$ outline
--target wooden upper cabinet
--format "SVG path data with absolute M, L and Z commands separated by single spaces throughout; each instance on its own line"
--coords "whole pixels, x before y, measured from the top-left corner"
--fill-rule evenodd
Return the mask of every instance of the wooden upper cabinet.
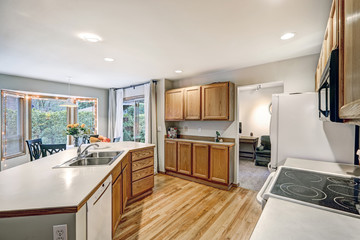
M 201 88 L 202 87 L 198 86 L 197 87 L 193 87 L 185 88 L 184 91 L 184 116 L 185 120 L 200 120 L 201 118 Z
M 229 183 L 229 151 L 228 147 L 224 146 L 217 146 L 214 145 L 210 146 L 210 180 L 216 182 L 227 184 Z
M 359 42 L 360 34 L 360 17 L 356 17 L 360 15 L 360 0 L 341 0 L 344 15 L 343 18 L 343 50 L 343 66 L 340 60 L 340 66 L 344 68 L 342 73 L 340 69 L 340 77 L 343 73 L 343 83 L 340 82 L 340 86 L 343 87 L 343 103 L 341 108 L 339 114 L 341 118 L 348 122 L 355 122 L 359 123 L 360 115 L 360 40 Z M 340 57 L 341 55 L 341 48 L 340 50 Z
M 191 162 L 192 164 L 192 144 L 187 142 L 178 142 L 177 150 L 178 156 L 177 155 L 178 168 L 178 172 L 181 173 L 189 175 L 191 175 L 191 171 L 192 167 Z
M 192 152 L 193 156 L 192 167 L 193 172 L 192 175 L 196 177 L 205 179 L 209 179 L 209 145 L 205 144 L 202 144 L 194 143 L 192 147 L 193 148 Z
M 335 49 L 340 46 L 341 37 L 340 30 L 340 15 L 341 1 L 345 0 L 334 0 L 332 4 L 327 25 L 325 32 L 319 59 L 315 75 L 315 89 L 318 90 L 323 72 L 330 56 L 331 55 L 331 51 Z
M 173 171 L 177 171 L 177 142 L 175 141 L 166 140 L 165 143 L 165 169 L 168 170 Z
M 174 90 L 170 90 L 166 91 L 165 96 L 165 120 L 183 120 L 184 118 L 184 90 L 182 89 L 172 89 Z
M 230 118 L 229 106 L 230 102 L 229 89 L 229 81 L 224 83 L 218 83 L 202 86 L 202 120 L 229 120 Z

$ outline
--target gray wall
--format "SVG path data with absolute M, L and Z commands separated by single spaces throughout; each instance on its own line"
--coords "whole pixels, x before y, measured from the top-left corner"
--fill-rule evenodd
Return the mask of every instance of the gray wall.
M 0 239 L 23 240 L 28 240 L 53 239 L 53 226 L 66 224 L 67 226 L 68 240 L 76 240 L 76 226 L 75 224 L 76 214 L 72 213 L 65 214 L 45 215 L 38 216 L 18 217 L 8 218 L 4 218 L 0 219 Z
M 282 81 L 284 84 L 284 92 L 310 92 L 315 90 L 315 71 L 319 57 L 319 54 L 316 54 L 307 56 L 276 62 L 229 71 L 220 71 L 181 79 L 173 81 L 173 87 L 176 88 L 198 85 L 221 81 L 230 81 L 234 83 L 238 86 L 250 85 L 260 83 L 277 82 Z
M 0 74 L 0 89 L 16 90 L 23 91 L 56 94 L 64 95 L 68 95 L 68 86 L 66 83 L 62 83 L 22 77 Z M 98 130 L 99 134 L 106 136 L 107 135 L 108 121 L 108 89 L 104 89 L 75 85 L 71 84 L 71 95 L 75 96 L 88 97 L 98 98 Z M 1 138 L 0 141 L 1 144 Z

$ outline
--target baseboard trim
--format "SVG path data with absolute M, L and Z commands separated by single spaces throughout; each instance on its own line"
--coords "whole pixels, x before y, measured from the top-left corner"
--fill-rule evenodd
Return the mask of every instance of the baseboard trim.
M 127 205 L 140 200 L 152 194 L 153 192 L 153 190 L 151 189 L 143 193 L 142 194 L 135 197 L 129 199 L 127 203 Z
M 202 184 L 213 187 L 224 190 L 230 190 L 233 185 L 233 184 L 226 185 L 214 183 L 215 182 L 210 182 L 202 179 L 196 178 L 190 176 L 184 175 L 177 173 L 169 171 L 165 171 L 167 172 L 164 174 L 168 175 L 181 178 L 187 180 Z

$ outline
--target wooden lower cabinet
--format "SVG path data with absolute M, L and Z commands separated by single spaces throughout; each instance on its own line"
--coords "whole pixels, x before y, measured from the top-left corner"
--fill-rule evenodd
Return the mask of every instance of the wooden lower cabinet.
M 124 211 L 128 200 L 131 195 L 131 177 L 130 166 L 131 165 L 127 164 L 126 165 L 123 169 L 122 180 L 123 184 L 122 188 L 123 187 L 122 191 L 123 191 L 122 197 L 123 211 Z
M 154 185 L 154 175 L 151 175 L 149 176 L 139 180 L 132 183 L 132 192 L 133 196 L 136 196 L 149 190 L 150 189 L 152 189 Z
M 167 139 L 169 140 L 165 140 L 165 167 L 167 174 L 206 184 L 224 189 L 229 189 L 233 181 L 230 168 L 231 164 L 229 160 L 233 159 L 233 151 L 231 151 L 233 145 L 219 145 L 208 143 L 201 143 Z
M 165 143 L 165 169 L 168 170 L 173 171 L 177 171 L 177 142 L 169 140 L 166 140 Z
M 187 142 L 178 142 L 177 149 L 177 160 L 178 172 L 184 174 L 191 175 L 192 171 L 191 172 L 192 166 L 192 144 Z
M 200 178 L 207 179 L 209 178 L 209 146 L 206 144 L 200 144 L 194 143 L 192 149 L 193 147 L 193 162 L 192 164 L 193 176 Z
M 151 190 L 154 185 L 154 160 L 153 156 L 154 150 L 152 147 L 151 149 L 139 150 L 133 153 L 134 154 L 129 153 L 123 158 L 122 162 L 117 165 L 112 171 L 113 182 L 112 187 L 112 223 L 113 235 L 115 232 L 117 227 L 121 220 L 121 216 L 125 210 L 127 203 L 131 201 L 136 201 L 135 195 L 141 195 L 141 193 Z M 136 181 L 133 179 L 135 175 L 137 177 Z
M 123 212 L 123 182 L 122 175 L 120 175 L 115 181 L 112 186 L 112 225 L 113 233 L 114 233 L 120 221 L 122 212 Z
M 229 183 L 229 152 L 228 147 L 220 146 L 216 146 L 212 145 L 214 146 L 210 146 L 210 180 L 216 182 L 227 184 Z
M 140 150 L 132 153 L 133 157 L 132 156 L 131 183 L 131 202 L 135 201 L 143 197 L 147 194 L 151 193 L 152 189 L 154 185 L 154 159 L 153 155 L 155 150 L 152 148 L 150 149 Z

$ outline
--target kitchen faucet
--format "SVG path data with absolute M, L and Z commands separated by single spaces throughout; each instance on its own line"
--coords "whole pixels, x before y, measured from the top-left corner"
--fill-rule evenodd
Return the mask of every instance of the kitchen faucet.
M 95 143 L 93 144 L 88 145 L 83 151 L 81 151 L 81 147 L 83 143 L 81 143 L 77 150 L 77 158 L 81 158 L 85 157 L 88 153 L 88 149 L 91 147 L 99 147 L 99 145 Z

